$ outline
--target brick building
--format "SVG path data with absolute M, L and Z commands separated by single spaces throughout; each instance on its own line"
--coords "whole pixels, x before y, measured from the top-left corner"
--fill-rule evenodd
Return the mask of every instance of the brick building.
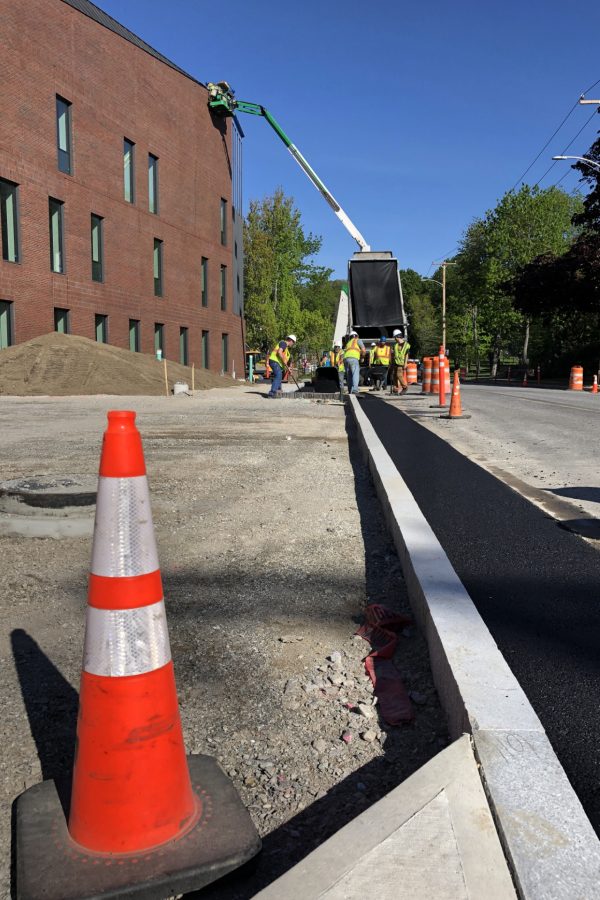
M 213 121 L 208 111 L 206 88 L 87 0 L 6 0 L 0 10 L 0 28 L 3 46 L 0 83 L 0 227 L 2 243 L 0 262 L 0 348 L 57 329 L 149 354 L 160 348 L 166 357 L 212 369 L 243 372 L 243 307 L 241 217 L 241 131 L 234 119 Z

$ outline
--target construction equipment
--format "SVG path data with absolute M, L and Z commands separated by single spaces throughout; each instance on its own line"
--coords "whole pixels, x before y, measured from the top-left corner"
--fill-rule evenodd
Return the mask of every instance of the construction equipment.
M 335 214 L 359 246 L 362 251 L 370 251 L 370 247 L 364 238 L 302 154 L 289 138 L 268 110 L 260 104 L 235 99 L 235 93 L 227 82 L 223 81 L 216 83 L 208 82 L 209 100 L 208 107 L 216 117 L 232 117 L 238 112 L 264 117 L 288 149 L 295 160 L 322 195 Z
M 351 329 L 355 329 L 361 338 L 379 337 L 382 333 L 391 338 L 393 328 L 400 326 L 407 336 L 408 323 L 404 309 L 402 289 L 397 260 L 390 251 L 372 251 L 370 246 L 302 154 L 289 138 L 273 116 L 263 105 L 236 99 L 234 91 L 226 81 L 206 84 L 209 94 L 208 106 L 212 114 L 219 118 L 234 117 L 238 112 L 263 117 L 283 142 L 295 160 L 318 190 L 360 248 L 359 252 L 354 254 L 348 265 L 348 288 L 341 291 L 333 341 L 341 343 L 341 337 Z M 317 377 L 324 375 L 323 368 L 319 367 Z

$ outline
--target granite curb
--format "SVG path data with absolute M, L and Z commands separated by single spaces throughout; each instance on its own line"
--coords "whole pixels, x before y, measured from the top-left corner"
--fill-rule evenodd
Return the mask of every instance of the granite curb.
M 483 783 L 519 895 L 527 900 L 592 900 L 600 897 L 600 843 L 528 699 L 499 650 L 418 505 L 354 397 L 349 402 L 357 425 L 359 444 L 369 466 L 388 526 L 400 557 L 413 611 L 428 642 L 433 676 L 443 708 L 447 713 L 451 737 L 458 738 L 464 731 L 471 733 Z

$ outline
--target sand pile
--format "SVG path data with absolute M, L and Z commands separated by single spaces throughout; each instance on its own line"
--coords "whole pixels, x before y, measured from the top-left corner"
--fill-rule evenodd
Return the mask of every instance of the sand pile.
M 163 364 L 150 355 L 133 352 L 77 336 L 51 333 L 0 351 L 0 394 L 25 396 L 30 395 L 46 395 L 57 396 L 102 394 L 123 395 L 158 395 L 166 393 Z M 230 377 L 217 375 L 196 367 L 195 376 L 195 389 L 203 389 L 234 386 L 236 382 Z M 171 390 L 175 381 L 187 382 L 191 389 L 192 369 L 168 360 L 167 365 L 169 386 Z

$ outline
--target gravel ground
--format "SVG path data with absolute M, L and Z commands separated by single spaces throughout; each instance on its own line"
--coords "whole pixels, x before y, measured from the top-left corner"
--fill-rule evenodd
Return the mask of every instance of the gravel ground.
M 4 479 L 36 474 L 95 473 L 107 408 L 136 408 L 145 448 L 186 747 L 216 756 L 234 781 L 264 841 L 263 851 L 253 867 L 200 896 L 248 898 L 423 764 L 447 743 L 446 723 L 432 683 L 425 643 L 413 626 L 401 635 L 396 662 L 415 701 L 415 725 L 389 729 L 380 720 L 362 662 L 368 646 L 354 634 L 367 601 L 382 602 L 400 611 L 409 611 L 398 559 L 387 535 L 369 476 L 357 456 L 342 404 L 266 401 L 252 389 L 209 390 L 190 398 L 0 398 L 0 461 Z M 4 806 L 1 835 L 3 897 L 9 897 L 10 803 L 24 787 L 69 771 L 73 748 L 90 544 L 87 538 L 55 540 L 0 537 L 0 607 L 5 625 L 0 663 L 3 755 L 1 763 Z

